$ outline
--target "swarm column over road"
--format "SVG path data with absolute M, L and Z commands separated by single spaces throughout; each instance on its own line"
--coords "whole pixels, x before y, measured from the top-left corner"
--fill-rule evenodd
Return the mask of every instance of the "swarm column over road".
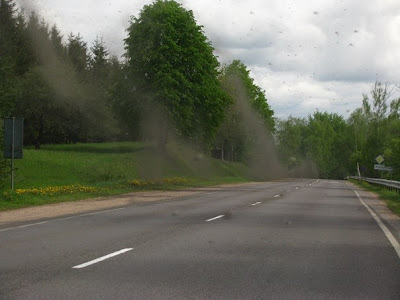
M 96 299 L 100 298 L 153 299 L 196 299 L 301 298 L 322 298 L 326 297 L 349 298 L 398 299 L 400 290 L 400 258 L 379 225 L 349 186 L 343 181 L 308 180 L 301 181 L 266 183 L 242 186 L 199 194 L 183 199 L 141 206 L 129 206 L 122 209 L 68 219 L 56 220 L 43 224 L 0 231 L 0 298 L 57 298 Z M 399 237 L 393 232 L 396 242 Z

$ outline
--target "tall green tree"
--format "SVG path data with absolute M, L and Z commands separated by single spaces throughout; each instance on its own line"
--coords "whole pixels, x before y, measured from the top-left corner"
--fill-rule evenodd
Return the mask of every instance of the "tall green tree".
M 94 42 L 90 50 L 92 54 L 89 60 L 89 71 L 91 75 L 91 79 L 93 83 L 102 86 L 104 86 L 106 80 L 108 75 L 108 66 L 109 62 L 108 59 L 109 53 L 106 48 L 105 44 L 102 38 L 97 37 Z
M 27 38 L 26 26 L 25 21 L 22 15 L 18 13 L 14 1 L 8 0 L 0 0 L 0 87 L 0 118 L 9 117 L 19 93 L 19 87 L 20 77 L 30 68 L 33 63 L 33 54 L 29 46 Z
M 83 41 L 82 36 L 78 35 L 75 35 L 71 33 L 68 37 L 68 41 L 67 48 L 68 56 L 76 72 L 82 79 L 86 79 L 86 73 L 89 62 L 89 57 L 88 52 L 87 43 Z
M 211 141 L 224 116 L 229 100 L 221 88 L 217 79 L 219 63 L 214 55 L 212 46 L 202 31 L 202 27 L 197 24 L 192 11 L 188 11 L 175 1 L 165 0 L 167 1 L 158 0 L 153 3 L 144 6 L 138 17 L 132 17 L 128 31 L 128 36 L 125 40 L 126 57 L 128 65 L 128 78 L 134 84 L 133 95 L 125 105 L 128 111 L 130 106 L 138 106 L 142 111 L 142 116 L 158 110 L 160 116 L 165 114 L 177 129 L 178 133 L 204 143 Z M 158 126 L 165 130 L 165 122 L 161 122 Z
M 393 89 L 387 84 L 383 84 L 379 82 L 375 82 L 371 90 L 370 95 L 363 93 L 362 105 L 352 113 L 348 121 L 354 140 L 354 150 L 351 154 L 352 165 L 355 167 L 357 163 L 361 166 L 362 175 L 372 177 L 382 175 L 374 170 L 375 158 L 379 155 L 383 155 L 385 151 L 389 146 L 391 138 L 391 129 L 395 123 L 396 118 L 394 113 L 389 117 L 390 113 L 388 112 L 389 104 Z M 395 104 L 393 104 L 393 111 L 395 111 Z M 392 125 L 390 120 L 395 121 Z
M 128 67 L 124 64 L 120 63 L 116 57 L 112 57 L 110 61 L 109 85 L 107 89 L 108 101 L 125 136 L 123 137 L 129 140 L 138 140 L 142 137 L 140 127 L 140 115 L 141 111 L 138 105 L 134 104 L 138 102 L 134 95 L 135 88 L 131 80 L 127 80 L 128 76 Z
M 346 123 L 342 116 L 335 114 L 316 112 L 313 115 L 309 116 L 308 121 L 307 132 L 305 142 L 307 155 L 310 159 L 314 160 L 318 167 L 320 176 L 323 178 L 343 178 L 347 176 L 348 160 L 350 152 L 350 141 Z
M 336 114 L 317 111 L 306 119 L 290 118 L 286 120 L 278 122 L 276 136 L 282 162 L 288 166 L 292 175 L 300 174 L 303 176 L 319 176 L 323 178 L 343 178 L 349 174 L 349 171 L 352 167 L 350 158 L 354 148 L 353 140 L 354 142 L 353 134 L 343 117 Z M 313 174 L 315 167 L 319 174 Z M 356 171 L 354 166 L 353 170 L 352 175 Z
M 43 77 L 39 68 L 33 68 L 24 75 L 21 86 L 21 97 L 16 106 L 16 111 L 25 118 L 25 122 L 24 137 L 26 144 L 34 144 L 36 149 L 40 148 L 41 144 L 45 141 L 45 137 L 54 123 L 52 119 L 54 115 L 55 103 L 55 95 Z
M 244 63 L 239 60 L 233 60 L 230 64 L 224 67 L 222 71 L 222 81 L 228 78 L 236 77 L 240 82 L 238 82 L 245 95 L 246 99 L 251 105 L 251 106 L 257 113 L 263 121 L 266 127 L 270 132 L 274 132 L 275 128 L 275 124 L 274 113 L 269 104 L 265 95 L 265 91 L 258 86 L 254 83 L 254 79 L 250 76 L 250 72 Z M 226 84 L 225 83 L 225 87 L 229 89 Z
M 241 114 L 240 103 L 241 99 L 238 97 L 245 98 L 247 97 L 243 91 L 241 81 L 237 75 L 227 71 L 227 67 L 222 69 L 220 79 L 222 88 L 223 88 L 231 99 L 231 104 L 227 110 L 225 117 L 217 132 L 215 143 L 216 151 L 220 152 L 220 156 L 218 155 L 222 160 L 226 160 L 237 161 L 245 159 L 247 140 L 246 130 L 243 118 Z M 243 100 L 248 102 L 248 99 Z
M 277 145 L 282 162 L 288 166 L 289 170 L 293 173 L 295 168 L 300 165 L 302 161 L 306 158 L 305 147 L 304 142 L 307 125 L 306 120 L 301 118 L 296 118 L 291 116 L 286 120 L 282 120 L 278 121 L 277 126 L 276 135 Z
M 57 56 L 60 60 L 65 61 L 67 52 L 67 50 L 62 40 L 63 37 L 60 32 L 56 25 L 55 24 L 51 27 L 50 34 L 50 39 Z
M 0 79 L 0 121 L 9 116 L 14 106 L 15 99 L 18 94 L 18 88 L 19 84 L 17 68 L 18 58 L 14 55 L 17 53 L 16 38 L 22 34 L 18 26 L 17 13 L 14 2 L 9 0 L 0 0 Z M 2 126 L 0 126 L 0 190 L 4 187 L 6 178 L 8 174 L 7 161 L 3 157 L 3 133 Z
M 357 170 L 358 165 L 364 176 L 365 169 L 365 165 L 368 160 L 366 156 L 366 145 L 369 132 L 368 128 L 369 124 L 368 122 L 368 118 L 363 108 L 358 108 L 353 111 L 347 121 L 349 133 L 351 137 L 352 142 L 351 147 L 350 161 L 349 163 L 351 167 L 349 171 L 353 170 L 353 175 Z
M 87 67 L 88 79 L 86 85 L 85 84 L 86 90 L 87 104 L 86 111 L 88 111 L 88 117 L 91 121 L 93 125 L 97 124 L 96 126 L 91 126 L 92 130 L 98 128 L 94 131 L 98 137 L 98 141 L 106 140 L 110 138 L 115 138 L 115 135 L 118 134 L 117 126 L 108 103 L 109 96 L 108 94 L 112 84 L 112 74 L 119 71 L 119 62 L 115 57 L 111 60 L 109 57 L 109 53 L 102 38 L 97 37 L 90 48 L 88 68 Z M 98 125 L 98 120 L 102 120 L 101 124 Z
M 255 84 L 246 66 L 238 60 L 236 60 L 223 68 L 220 77 L 221 85 L 230 98 L 232 103 L 218 132 L 215 143 L 216 149 L 214 156 L 219 152 L 222 159 L 238 160 L 246 163 L 250 168 L 250 176 L 259 179 L 275 178 L 279 176 L 285 176 L 287 171 L 282 169 L 276 157 L 276 151 L 273 138 L 271 132 L 274 131 L 275 121 L 273 117 L 273 112 L 270 108 L 267 102 L 264 91 Z
M 268 131 L 274 131 L 274 123 L 273 112 L 270 108 L 267 102 L 264 91 L 254 83 L 246 66 L 239 60 L 235 60 L 231 63 L 223 67 L 221 73 L 220 79 L 222 87 L 231 99 L 231 104 L 219 129 L 216 138 L 215 144 L 223 159 L 236 160 L 244 161 L 248 158 L 250 149 L 254 148 L 257 139 L 264 135 L 269 135 Z M 258 126 L 260 121 L 263 126 Z
M 17 24 L 15 16 L 15 5 L 12 1 L 2 0 L 0 2 L 0 79 L 0 118 L 7 116 L 13 104 L 13 98 L 17 92 L 17 89 L 15 84 L 16 80 L 16 62 L 13 56 L 15 50 L 15 46 L 13 42 L 13 36 L 17 29 Z
M 396 99 L 393 99 L 390 104 L 390 112 L 387 118 L 387 138 L 386 138 L 384 154 L 385 159 L 385 163 L 389 166 L 393 167 L 393 179 L 400 180 L 400 98 Z

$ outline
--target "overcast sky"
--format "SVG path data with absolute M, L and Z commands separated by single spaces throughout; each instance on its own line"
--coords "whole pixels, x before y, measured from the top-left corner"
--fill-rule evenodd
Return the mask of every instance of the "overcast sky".
M 268 101 L 277 117 L 284 118 L 290 115 L 300 117 L 304 117 L 318 110 L 338 113 L 346 117 L 356 108 L 361 105 L 362 93 L 369 93 L 375 80 L 400 85 L 400 0 L 267 0 L 181 0 L 180 3 L 187 9 L 192 10 L 199 25 L 203 25 L 205 33 L 213 45 L 221 63 L 227 63 L 234 59 L 241 59 L 248 67 L 256 83 L 265 90 Z M 123 55 L 123 42 L 129 22 L 130 16 L 138 16 L 141 8 L 151 0 L 17 0 L 18 4 L 23 6 L 28 13 L 32 8 L 50 24 L 56 24 L 66 38 L 70 32 L 79 33 L 90 46 L 97 35 L 103 37 L 107 47 L 113 54 Z

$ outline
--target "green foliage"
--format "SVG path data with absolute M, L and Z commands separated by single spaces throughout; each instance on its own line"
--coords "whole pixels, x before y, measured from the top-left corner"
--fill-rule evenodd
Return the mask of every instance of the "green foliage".
M 37 67 L 32 69 L 24 75 L 21 81 L 20 96 L 16 101 L 14 114 L 18 116 L 24 117 L 24 143 L 27 145 L 35 145 L 36 148 L 40 148 L 41 144 L 48 143 L 78 142 L 80 138 L 80 112 L 73 106 L 67 102 L 58 102 L 56 91 L 48 84 L 43 74 L 43 68 Z
M 23 15 L 17 15 L 12 1 L 3 1 L 0 8 L 1 20 L 0 24 L 1 36 L 0 74 L 2 79 L 0 83 L 0 118 L 8 117 L 12 115 L 25 118 L 25 144 L 39 146 L 44 143 L 69 143 L 95 141 L 104 141 L 116 136 L 117 129 L 110 110 L 106 105 L 107 97 L 106 92 L 110 83 L 111 65 L 108 60 L 105 47 L 101 40 L 97 40 L 92 48 L 94 52 L 93 59 L 89 65 L 89 55 L 86 44 L 82 41 L 82 37 L 70 34 L 67 46 L 62 43 L 62 37 L 55 25 L 49 30 L 48 24 L 43 21 L 33 12 L 26 23 Z
M 301 161 L 306 158 L 305 144 L 304 139 L 305 141 L 306 135 L 307 123 L 305 119 L 290 117 L 286 120 L 282 120 L 278 121 L 276 133 L 276 138 L 280 156 L 282 161 L 287 165 L 290 171 L 293 171 L 295 167 L 300 165 Z
M 213 53 L 213 49 L 203 32 L 201 26 L 197 25 L 192 12 L 184 9 L 181 5 L 174 1 L 164 1 L 158 0 L 151 4 L 144 6 L 138 17 L 132 17 L 128 32 L 128 37 L 125 41 L 126 57 L 128 61 L 128 79 L 133 84 L 132 95 L 123 105 L 127 110 L 134 111 L 136 106 L 140 108 L 142 117 L 156 111 L 160 116 L 155 119 L 160 119 L 158 127 L 165 127 L 166 125 L 161 116 L 166 115 L 167 119 L 171 120 L 180 134 L 203 143 L 211 140 L 225 113 L 229 100 L 221 88 L 217 79 L 218 73 L 218 62 Z
M 303 161 L 310 161 L 315 162 L 320 178 L 337 178 L 342 179 L 348 174 L 349 164 L 349 159 L 351 152 L 351 137 L 349 134 L 346 122 L 340 115 L 316 112 L 307 119 L 289 118 L 288 120 L 279 122 L 276 136 L 281 156 L 282 161 L 287 164 L 292 175 L 297 173 L 296 169 L 302 166 Z
M 266 128 L 271 132 L 274 132 L 275 128 L 275 121 L 273 117 L 274 112 L 270 107 L 268 103 L 266 98 L 265 93 L 260 87 L 255 84 L 253 78 L 251 78 L 250 73 L 246 66 L 239 60 L 233 60 L 232 63 L 224 67 L 222 71 L 221 81 L 222 81 L 224 86 L 228 91 L 228 93 L 231 88 L 235 89 L 235 87 L 228 87 L 229 83 L 227 81 L 231 80 L 232 77 L 236 77 L 240 81 L 239 83 L 245 95 L 247 101 L 249 101 L 252 107 L 259 115 L 265 124 Z M 229 94 L 233 98 L 235 98 L 234 92 Z
M 397 137 L 395 137 L 391 138 L 387 144 L 387 146 L 383 153 L 385 160 L 386 165 L 393 167 L 393 171 L 392 178 L 397 179 L 395 180 L 400 180 L 400 138 L 398 134 Z
M 9 117 L 15 105 L 15 99 L 19 96 L 20 79 L 19 77 L 23 72 L 26 67 L 29 54 L 24 51 L 25 39 L 23 27 L 24 23 L 23 18 L 17 14 L 14 1 L 6 0 L 0 0 L 0 121 L 2 122 L 4 118 Z M 0 126 L 0 190 L 7 184 L 6 179 L 8 178 L 9 168 L 7 161 L 3 159 L 3 126 Z
M 89 60 L 89 70 L 92 78 L 91 79 L 93 83 L 99 86 L 103 86 L 108 76 L 109 70 L 109 61 L 108 59 L 109 53 L 106 48 L 104 42 L 101 38 L 97 37 L 93 45 L 90 49 L 93 56 Z
M 113 59 L 111 62 L 111 69 L 108 88 L 108 101 L 114 113 L 118 120 L 123 132 L 125 133 L 125 137 L 121 140 L 129 139 L 127 140 L 139 140 L 141 136 L 140 127 L 140 115 L 141 111 L 138 105 L 135 105 L 137 99 L 135 97 L 132 92 L 135 89 L 131 81 L 126 80 L 128 72 L 127 67 L 119 63 L 117 59 Z
M 82 39 L 81 35 L 75 35 L 71 33 L 68 38 L 68 42 L 67 49 L 68 56 L 75 70 L 78 75 L 84 78 L 86 74 L 87 67 L 89 63 L 89 58 L 88 54 L 87 45 Z
M 57 56 L 61 58 L 66 56 L 66 49 L 63 44 L 62 39 L 62 37 L 56 25 L 53 25 L 50 31 L 49 36 L 51 43 L 55 50 Z
M 340 115 L 316 112 L 311 116 L 309 116 L 305 142 L 307 155 L 316 162 L 321 178 L 336 178 L 343 179 L 347 174 L 347 164 L 350 153 L 350 141 L 345 120 Z
M 8 117 L 13 109 L 15 98 L 18 97 L 19 83 L 19 77 L 27 69 L 29 52 L 25 51 L 26 40 L 25 42 L 24 22 L 22 17 L 17 15 L 14 1 L 2 0 L 0 2 L 0 86 L 0 118 Z
M 392 154 L 396 152 L 396 143 L 395 139 L 400 135 L 400 121 L 398 111 L 398 99 L 392 100 L 390 104 L 388 103 L 392 94 L 392 88 L 387 84 L 376 82 L 371 90 L 370 96 L 364 94 L 361 108 L 354 111 L 349 118 L 349 130 L 354 137 L 354 151 L 351 157 L 353 167 L 358 163 L 361 167 L 361 175 L 371 177 L 379 177 L 390 174 L 379 172 L 374 170 L 375 158 L 379 155 L 383 155 L 385 159 L 384 164 L 391 166 L 397 164 L 395 156 Z M 400 179 L 400 170 L 396 167 L 393 174 L 394 178 Z M 390 106 L 390 112 L 387 111 Z
M 274 127 L 275 121 L 273 117 L 273 113 L 268 104 L 264 92 L 255 84 L 249 73 L 246 66 L 239 60 L 235 60 L 230 64 L 223 67 L 220 78 L 222 87 L 231 99 L 231 104 L 226 113 L 225 119 L 219 128 L 216 138 L 215 144 L 222 160 L 227 159 L 227 160 L 244 161 L 248 160 L 252 148 L 254 148 L 256 140 L 263 136 L 268 136 L 270 131 L 274 132 Z

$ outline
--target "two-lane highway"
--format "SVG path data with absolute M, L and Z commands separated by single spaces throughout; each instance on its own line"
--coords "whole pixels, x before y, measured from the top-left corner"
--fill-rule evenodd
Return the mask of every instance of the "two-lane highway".
M 0 229 L 0 299 L 19 299 L 195 299 L 303 298 L 400 299 L 400 258 L 394 247 L 397 240 L 391 242 L 369 210 L 357 196 L 354 190 L 343 181 L 311 180 L 298 181 L 252 184 L 199 194 L 182 199 L 146 205 L 136 205 L 87 215 L 55 220 L 26 227 Z

